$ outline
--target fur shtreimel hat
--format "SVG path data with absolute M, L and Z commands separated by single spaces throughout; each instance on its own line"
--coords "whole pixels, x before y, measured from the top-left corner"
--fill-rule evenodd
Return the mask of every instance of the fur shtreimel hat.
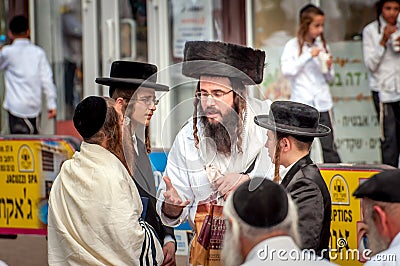
M 111 66 L 110 77 L 96 78 L 95 82 L 99 84 L 110 86 L 109 91 L 109 95 L 111 98 L 115 88 L 120 88 L 124 89 L 135 90 L 141 86 L 155 89 L 157 91 L 168 91 L 169 87 L 168 86 L 156 83 L 157 81 L 157 66 L 147 63 L 128 61 L 114 61 Z
M 184 54 L 184 60 L 182 68 L 182 75 L 199 79 L 201 75 L 210 76 L 218 76 L 236 78 L 240 78 L 245 85 L 255 84 L 260 84 L 263 79 L 265 52 L 260 50 L 256 50 L 251 48 L 234 44 L 214 41 L 189 41 L 185 43 Z
M 319 114 L 318 110 L 311 106 L 300 103 L 289 101 L 276 101 L 271 104 L 269 115 L 259 115 L 254 117 L 254 122 L 260 126 L 276 132 L 280 132 L 295 136 L 316 137 L 321 137 L 326 136 L 331 132 L 330 128 L 319 123 Z

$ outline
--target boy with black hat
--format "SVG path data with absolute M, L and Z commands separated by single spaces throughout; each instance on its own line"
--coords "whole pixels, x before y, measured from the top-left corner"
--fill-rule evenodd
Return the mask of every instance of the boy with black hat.
M 373 256 L 365 265 L 399 265 L 400 253 L 400 222 L 399 218 L 400 212 L 400 195 L 399 191 L 400 183 L 400 169 L 389 170 L 376 174 L 361 184 L 359 186 L 353 194 L 357 198 L 362 198 L 362 204 L 363 220 L 367 225 L 368 246 L 372 251 Z M 388 258 L 396 258 L 393 261 Z M 385 261 L 381 258 L 387 258 Z
M 182 70 L 183 75 L 199 79 L 195 93 L 193 118 L 179 131 L 169 153 L 164 179 L 161 183 L 158 196 L 157 209 L 164 223 L 175 226 L 188 220 L 194 229 L 194 221 L 198 205 L 207 202 L 217 200 L 222 205 L 225 197 L 240 184 L 250 178 L 257 171 L 267 174 L 270 164 L 262 146 L 265 141 L 265 131 L 256 127 L 252 121 L 255 115 L 269 111 L 269 102 L 255 99 L 247 96 L 246 85 L 253 85 L 261 83 L 263 79 L 265 52 L 247 47 L 228 43 L 207 41 L 190 41 L 185 44 L 183 65 Z
M 223 261 L 229 266 L 244 265 L 248 266 L 253 265 L 330 265 L 330 263 L 310 253 L 304 253 L 298 248 L 299 239 L 297 227 L 298 218 L 295 204 L 283 187 L 267 179 L 255 178 L 244 183 L 238 187 L 228 199 L 224 207 L 224 214 L 227 228 L 225 233 L 222 254 Z
M 310 150 L 314 137 L 322 137 L 330 134 L 330 129 L 326 126 L 319 124 L 319 114 L 318 110 L 310 106 L 304 104 L 288 101 L 277 101 L 272 103 L 269 115 L 264 115 L 256 116 L 254 120 L 257 125 L 268 129 L 268 139 L 265 145 L 268 149 L 268 153 L 275 165 L 275 172 L 274 181 L 280 183 L 289 193 L 292 197 L 298 208 L 299 220 L 299 230 L 301 241 L 301 248 L 306 249 L 314 249 L 317 254 L 329 259 L 328 249 L 330 234 L 331 210 L 331 201 L 329 192 L 317 166 L 314 164 L 309 155 Z M 286 168 L 286 174 L 281 181 L 279 171 L 280 164 Z
M 72 159 L 68 160 L 63 163 L 59 174 L 55 180 L 50 193 L 49 202 L 48 229 L 48 255 L 49 265 L 161 265 L 163 258 L 161 247 L 153 230 L 147 223 L 141 220 L 142 205 L 136 186 L 127 169 L 122 149 L 122 134 L 121 130 L 122 114 L 115 106 L 115 101 L 109 98 L 90 96 L 81 101 L 76 108 L 73 118 L 74 125 L 83 139 L 80 151 L 75 153 Z
M 168 86 L 157 83 L 157 66 L 147 63 L 127 61 L 114 61 L 111 66 L 110 77 L 97 78 L 95 82 L 109 87 L 109 94 L 116 102 L 117 107 L 120 108 L 125 117 L 124 119 L 123 136 L 124 154 L 128 161 L 128 165 L 133 172 L 133 179 L 144 202 L 147 202 L 147 207 L 144 213 L 144 218 L 155 230 L 162 246 L 165 259 L 163 265 L 175 265 L 175 253 L 176 249 L 174 232 L 173 228 L 163 225 L 156 211 L 156 191 L 155 182 L 152 169 L 148 155 L 151 151 L 149 131 L 150 120 L 155 110 L 158 103 L 155 94 L 156 91 L 169 91 Z M 129 162 L 134 161 L 133 165 Z

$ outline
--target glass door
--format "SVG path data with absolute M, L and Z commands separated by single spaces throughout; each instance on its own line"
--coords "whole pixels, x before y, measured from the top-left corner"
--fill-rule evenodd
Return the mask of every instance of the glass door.
M 83 54 L 85 62 L 84 67 L 84 95 L 108 95 L 108 88 L 94 84 L 95 78 L 102 76 L 109 76 L 110 68 L 113 61 L 118 60 L 127 60 L 147 62 L 148 58 L 147 31 L 147 4 L 145 0 L 94 0 L 82 2 L 83 12 L 83 27 L 84 31 L 83 40 Z

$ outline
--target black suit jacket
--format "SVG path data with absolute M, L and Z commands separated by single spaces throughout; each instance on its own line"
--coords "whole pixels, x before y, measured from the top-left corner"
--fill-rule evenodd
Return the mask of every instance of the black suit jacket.
M 152 226 L 155 230 L 162 246 L 164 241 L 165 236 L 170 235 L 175 241 L 174 229 L 170 227 L 163 225 L 159 216 L 156 211 L 156 189 L 154 180 L 153 173 L 148 155 L 144 144 L 141 140 L 137 138 L 138 156 L 135 156 L 134 178 L 133 178 L 136 185 L 139 193 L 141 197 L 147 197 L 149 201 L 146 213 L 145 221 Z
M 329 191 L 321 175 L 318 167 L 314 164 L 308 154 L 295 163 L 285 176 L 281 184 L 288 192 L 296 204 L 298 209 L 299 225 L 299 232 L 302 243 L 301 247 L 304 249 L 314 249 L 320 256 L 323 249 L 328 250 L 323 253 L 325 258 L 329 259 L 328 247 L 330 235 L 331 213 L 331 200 Z

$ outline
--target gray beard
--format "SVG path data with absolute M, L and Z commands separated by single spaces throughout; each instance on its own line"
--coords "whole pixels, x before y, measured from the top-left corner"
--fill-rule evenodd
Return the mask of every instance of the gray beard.
M 236 112 L 232 108 L 227 114 L 223 116 L 222 122 L 218 123 L 210 123 L 205 115 L 204 111 L 200 108 L 201 109 L 200 114 L 201 112 L 200 120 L 204 128 L 204 136 L 207 138 L 211 138 L 214 142 L 217 148 L 217 152 L 221 153 L 225 155 L 230 155 L 232 145 L 235 145 L 237 138 L 236 130 L 238 125 L 239 118 Z
M 375 255 L 382 251 L 387 249 L 389 245 L 389 241 L 386 241 L 378 232 L 374 223 L 371 220 L 371 223 L 368 223 L 368 235 L 367 233 L 368 241 L 368 247 L 372 252 L 371 256 Z
M 240 244 L 239 235 L 234 234 L 231 229 L 227 228 L 224 236 L 223 245 L 221 253 L 221 258 L 222 260 L 224 265 L 231 266 L 237 266 L 241 265 L 244 261 L 244 259 L 241 254 L 240 249 Z

